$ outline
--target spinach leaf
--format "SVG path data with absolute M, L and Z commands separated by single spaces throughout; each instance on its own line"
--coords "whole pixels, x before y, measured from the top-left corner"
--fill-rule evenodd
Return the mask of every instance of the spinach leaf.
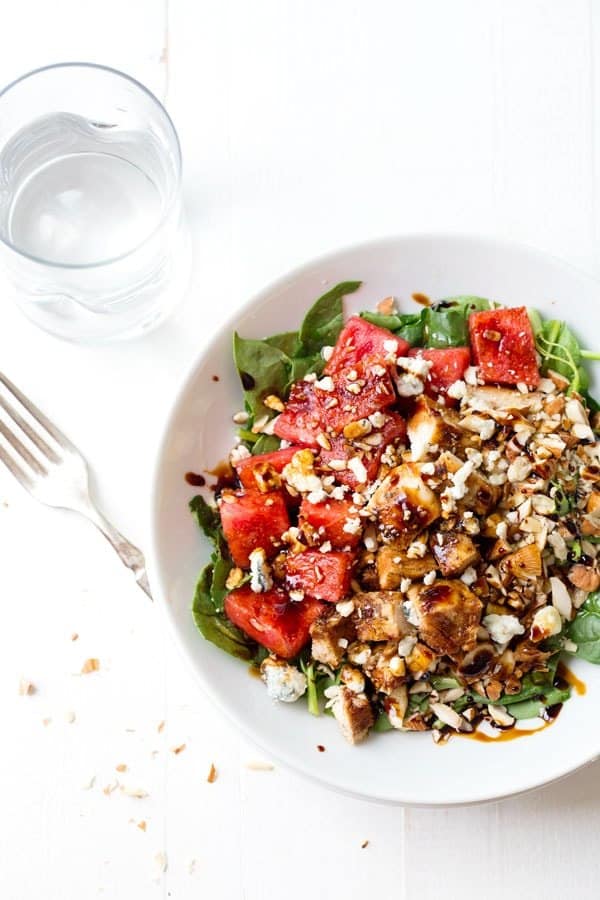
M 253 660 L 256 650 L 256 645 L 221 612 L 216 609 L 212 597 L 212 590 L 214 583 L 214 566 L 212 562 L 204 567 L 198 579 L 192 606 L 192 613 L 196 625 L 205 638 L 226 652 L 232 655 L 247 661 Z
M 283 397 L 289 381 L 291 362 L 286 353 L 263 340 L 245 339 L 234 333 L 234 359 L 242 384 L 246 408 L 250 416 L 250 426 L 259 418 L 265 415 L 272 416 L 272 410 L 264 406 L 263 399 L 270 394 Z
M 302 356 L 310 356 L 320 353 L 323 346 L 334 345 L 343 327 L 343 308 L 342 299 L 345 295 L 355 292 L 362 285 L 360 281 L 341 282 L 319 298 L 307 313 L 301 326 L 299 336 L 302 347 Z
M 213 555 L 213 566 L 212 581 L 210 589 L 210 594 L 212 603 L 216 612 L 222 612 L 225 597 L 229 592 L 226 586 L 227 578 L 233 567 L 232 561 L 228 558 L 222 555 L 220 548 L 218 548 Z
M 380 327 L 385 328 L 407 341 L 412 346 L 422 346 L 423 340 L 424 318 L 426 310 L 422 310 L 421 312 L 412 314 L 396 315 L 385 315 L 368 312 L 361 312 L 359 315 L 367 321 Z
M 252 435 L 252 437 L 256 439 L 252 442 L 253 444 L 251 452 L 255 455 L 272 452 L 279 449 L 280 445 L 280 440 L 275 436 L 262 434 L 260 435 Z
M 568 637 L 577 645 L 577 650 L 574 655 L 596 664 L 600 664 L 600 590 L 588 595 L 586 601 L 578 611 L 575 618 L 567 628 Z
M 189 507 L 198 525 L 207 537 L 215 543 L 218 541 L 220 533 L 220 521 L 217 509 L 207 503 L 205 499 L 200 495 L 196 495 L 189 501 Z
M 375 732 L 382 733 L 387 732 L 393 730 L 393 727 L 389 720 L 388 715 L 384 711 L 380 711 L 378 715 L 372 730 Z
M 286 332 L 269 337 L 265 339 L 265 343 L 280 350 L 289 357 L 292 358 L 299 352 L 301 345 L 298 331 L 294 332 Z
M 286 396 L 294 382 L 304 378 L 304 376 L 310 372 L 314 372 L 318 375 L 320 375 L 325 365 L 325 361 L 320 352 L 309 356 L 292 358 L 291 365 L 290 382 L 286 389 Z
M 442 348 L 464 346 L 469 346 L 468 319 L 471 312 L 492 309 L 496 304 L 484 298 L 473 296 L 457 296 L 438 301 L 432 306 L 424 310 L 424 346 L 428 348 Z

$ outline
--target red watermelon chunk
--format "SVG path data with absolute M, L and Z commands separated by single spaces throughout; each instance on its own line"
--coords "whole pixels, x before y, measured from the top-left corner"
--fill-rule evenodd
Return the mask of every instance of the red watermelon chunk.
M 321 407 L 313 384 L 305 381 L 298 381 L 292 386 L 289 398 L 282 413 L 275 420 L 274 432 L 279 438 L 304 447 L 318 447 L 316 437 L 323 430 L 321 424 Z
M 396 342 L 397 348 L 393 353 L 397 356 L 405 356 L 410 345 L 403 339 L 395 335 L 390 331 L 375 325 L 358 316 L 353 316 L 348 321 L 340 334 L 331 357 L 324 370 L 327 375 L 355 365 L 368 357 L 372 357 L 382 361 L 392 352 L 383 346 L 385 342 L 392 341 Z
M 257 492 L 246 494 L 222 494 L 220 506 L 220 516 L 224 534 L 232 557 L 237 566 L 248 568 L 250 552 L 258 548 L 263 548 L 268 558 L 275 555 L 280 544 L 281 535 L 289 528 L 290 522 L 284 498 L 280 491 L 274 491 L 265 496 Z
M 333 380 L 333 391 L 320 390 L 317 381 L 316 392 L 323 411 L 322 420 L 327 423 L 327 427 L 340 432 L 346 424 L 367 417 L 373 413 L 384 410 L 395 402 L 396 396 L 389 369 L 375 360 L 367 360 L 340 371 L 331 376 L 326 376 L 321 380 L 329 384 L 329 379 Z
M 286 586 L 288 590 L 300 590 L 304 592 L 305 597 L 316 600 L 324 600 L 335 603 L 341 601 L 348 593 L 350 589 L 354 556 L 349 552 L 333 551 L 325 554 L 319 551 L 308 550 L 299 554 L 286 557 Z
M 322 542 L 329 541 L 335 550 L 340 550 L 345 547 L 356 547 L 360 541 L 362 529 L 351 533 L 344 530 L 344 526 L 349 520 L 357 518 L 356 511 L 351 512 L 352 504 L 348 501 L 331 499 L 315 504 L 304 499 L 300 507 L 300 521 L 307 523 L 315 529 L 319 535 Z
M 394 412 L 385 412 L 385 422 L 382 428 L 376 429 L 372 433 L 380 432 L 382 437 L 380 446 L 374 446 L 368 451 L 358 449 L 341 435 L 330 438 L 331 450 L 321 450 L 320 458 L 322 463 L 327 469 L 327 474 L 334 474 L 337 482 L 344 484 L 354 490 L 361 484 L 354 470 L 347 467 L 348 461 L 352 456 L 358 456 L 365 468 L 368 482 L 372 481 L 376 478 L 382 456 L 387 446 L 391 443 L 406 443 L 406 423 L 402 416 Z M 335 461 L 341 461 L 346 463 L 346 468 L 340 470 L 336 465 Z M 334 461 L 334 469 L 329 469 L 329 464 Z
M 470 313 L 469 326 L 471 345 L 474 361 L 479 367 L 481 379 L 486 383 L 498 383 L 512 385 L 522 383 L 534 388 L 538 386 L 540 378 L 536 355 L 534 335 L 525 307 L 517 307 Z
M 227 595 L 224 602 L 225 613 L 232 622 L 254 640 L 279 656 L 286 659 L 294 658 L 309 640 L 309 627 L 325 608 L 323 603 L 311 600 L 295 603 L 290 601 L 288 596 L 281 588 L 258 594 L 251 591 L 250 586 L 246 585 L 236 589 Z
M 462 379 L 467 368 L 470 364 L 470 349 L 466 347 L 458 347 L 454 348 L 428 349 L 412 348 L 409 352 L 409 357 L 418 357 L 430 361 L 432 365 L 425 382 L 425 393 L 434 399 L 440 394 L 445 395 L 449 387 L 457 381 Z
M 297 446 L 291 447 L 269 453 L 247 457 L 236 462 L 234 466 L 241 484 L 248 491 L 258 490 L 264 492 L 279 487 L 278 479 L 272 477 L 274 472 L 276 476 L 281 474 L 284 468 L 291 460 L 294 454 L 301 448 Z M 274 487 L 268 487 L 272 483 Z

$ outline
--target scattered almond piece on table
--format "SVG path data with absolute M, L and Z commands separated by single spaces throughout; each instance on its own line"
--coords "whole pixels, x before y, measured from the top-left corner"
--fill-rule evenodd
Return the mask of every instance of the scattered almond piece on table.
M 115 770 L 119 772 L 126 772 L 127 770 L 127 765 L 123 763 L 121 763 L 115 766 Z
M 77 632 L 73 632 L 71 635 L 71 641 L 75 641 L 78 640 L 79 636 Z
M 137 828 L 145 832 L 147 827 L 147 824 L 145 820 L 141 820 L 141 821 L 137 823 Z
M 211 764 L 207 778 L 207 782 L 209 783 L 213 783 L 216 781 L 217 777 L 217 771 L 214 765 L 215 764 Z
M 76 715 L 74 711 L 67 711 L 65 714 L 65 718 L 66 722 L 70 724 L 74 723 L 76 719 Z
M 81 670 L 81 674 L 88 674 L 92 672 L 100 670 L 100 661 L 96 658 L 88 658 L 84 663 Z
M 369 844 L 369 840 L 364 840 L 361 845 L 361 849 L 365 849 Z
M 185 743 L 182 744 L 177 746 L 173 748 L 172 747 L 172 752 L 176 755 L 177 755 L 187 748 Z
M 274 769 L 273 765 L 269 763 L 261 761 L 251 761 L 246 764 L 246 768 L 257 771 L 270 771 Z
M 160 734 L 163 730 L 165 725 L 165 721 L 163 720 L 158 724 L 157 729 L 157 730 Z
M 25 678 L 21 678 L 19 684 L 18 693 L 22 696 L 30 696 L 36 693 L 36 686 L 31 682 Z

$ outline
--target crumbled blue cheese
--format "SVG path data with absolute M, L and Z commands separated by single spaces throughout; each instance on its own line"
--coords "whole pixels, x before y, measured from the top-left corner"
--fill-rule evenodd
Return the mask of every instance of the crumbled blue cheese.
M 305 694 L 307 687 L 307 681 L 305 675 L 297 669 L 281 660 L 267 657 L 261 665 L 261 677 L 266 686 L 268 695 L 274 700 L 281 702 L 295 702 Z
M 402 602 L 403 612 L 408 622 L 416 627 L 420 626 L 421 622 L 420 616 L 418 611 L 412 600 L 406 600 Z
M 240 445 L 233 447 L 230 453 L 230 462 L 234 464 L 243 460 L 250 457 L 252 455 L 249 451 L 244 445 L 240 444 Z
M 459 579 L 468 586 L 474 584 L 477 579 L 477 574 L 476 570 L 473 566 L 469 566 L 462 574 Z
M 447 390 L 447 395 L 454 399 L 461 399 L 466 396 L 466 383 L 462 380 L 458 380 L 451 384 Z
M 284 468 L 282 474 L 285 481 L 292 487 L 301 493 L 308 493 L 322 490 L 322 484 L 321 479 L 314 473 L 314 455 L 309 449 L 303 449 L 294 454 L 291 460 Z
M 437 575 L 435 568 L 424 575 L 423 580 L 424 585 L 429 586 L 435 582 Z
M 348 460 L 347 467 L 354 475 L 359 483 L 365 484 L 368 479 L 368 473 L 360 457 L 358 456 L 353 456 Z
M 406 372 L 395 377 L 396 386 L 399 396 L 404 397 L 408 397 L 417 396 L 423 393 L 423 381 L 417 376 Z
M 368 420 L 374 428 L 382 428 L 386 421 L 386 417 L 381 411 L 377 411 L 368 416 Z
M 251 579 L 250 584 L 251 590 L 256 593 L 261 593 L 271 590 L 273 586 L 273 580 L 271 576 L 271 569 L 266 559 L 266 555 L 263 548 L 257 548 L 249 554 Z
M 516 635 L 524 634 L 525 629 L 517 617 L 513 615 L 507 615 L 489 614 L 483 618 L 482 623 L 490 635 L 491 639 L 496 643 L 502 645 L 506 644 Z
M 349 534 L 354 535 L 359 533 L 362 527 L 361 523 L 360 518 L 356 517 L 353 517 L 346 519 L 343 525 L 343 531 Z
M 408 635 L 402 638 L 398 644 L 397 651 L 399 656 L 404 658 L 410 655 L 415 646 L 417 642 L 417 637 L 413 635 Z
M 464 498 L 467 492 L 467 482 L 469 478 L 477 468 L 481 465 L 482 459 L 482 455 L 476 451 L 451 477 L 452 485 L 448 490 L 449 496 L 455 500 L 459 500 Z
M 399 357 L 396 362 L 398 368 L 421 379 L 425 379 L 429 372 L 432 366 L 432 362 L 421 357 Z
M 333 346 L 326 345 L 322 347 L 321 352 L 322 357 L 327 363 L 331 358 L 334 350 Z

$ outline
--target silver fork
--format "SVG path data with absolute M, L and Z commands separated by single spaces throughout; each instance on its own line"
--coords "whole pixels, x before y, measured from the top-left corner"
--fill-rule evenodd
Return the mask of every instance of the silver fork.
M 0 406 L 12 423 L 10 429 L 4 418 L 0 420 L 0 433 L 14 453 L 10 453 L 0 442 L 0 459 L 19 482 L 37 500 L 49 506 L 67 509 L 80 513 L 97 526 L 116 551 L 124 564 L 133 571 L 138 584 L 152 600 L 146 572 L 144 556 L 140 550 L 124 538 L 104 517 L 93 504 L 90 496 L 87 464 L 77 449 L 18 388 L 0 372 Z M 27 448 L 17 431 L 29 439 L 36 452 Z

